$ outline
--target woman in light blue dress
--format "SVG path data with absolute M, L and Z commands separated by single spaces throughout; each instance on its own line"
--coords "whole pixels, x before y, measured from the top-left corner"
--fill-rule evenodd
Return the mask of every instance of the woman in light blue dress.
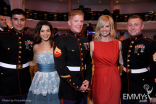
M 34 54 L 34 56 L 33 61 L 29 62 L 30 66 L 34 66 L 36 65 L 38 66 L 38 70 L 35 75 L 31 85 L 29 91 L 26 102 L 26 104 L 60 104 L 60 101 L 58 97 L 59 81 L 60 81 L 59 77 L 55 68 L 54 62 L 53 51 L 53 37 L 52 26 L 49 22 L 45 21 L 40 21 L 37 25 L 35 31 L 34 42 L 35 44 L 33 48 Z

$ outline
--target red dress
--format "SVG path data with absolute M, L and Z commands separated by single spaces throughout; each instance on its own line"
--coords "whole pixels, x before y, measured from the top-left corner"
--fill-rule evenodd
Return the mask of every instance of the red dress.
M 98 41 L 94 41 L 94 45 L 93 58 L 95 66 L 94 74 L 93 79 L 92 92 L 93 100 L 94 104 L 120 104 L 120 99 L 121 83 L 120 76 L 118 68 L 118 64 L 119 50 L 119 41 L 117 40 L 113 40 L 115 41 L 104 42 Z

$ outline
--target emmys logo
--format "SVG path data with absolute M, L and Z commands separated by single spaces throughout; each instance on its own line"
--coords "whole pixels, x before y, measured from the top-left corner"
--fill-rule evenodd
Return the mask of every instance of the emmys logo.
M 147 94 L 138 93 L 138 94 L 133 93 L 129 94 L 123 94 L 123 100 L 129 100 L 127 99 L 132 100 L 139 100 L 141 102 L 146 102 L 148 99 L 148 97 L 150 101 L 151 99 L 150 94 L 151 94 L 153 90 L 153 86 L 151 90 L 149 90 L 150 88 L 151 87 L 147 84 L 146 84 L 142 87 L 146 90 Z
M 151 90 L 149 90 L 150 86 L 147 84 L 146 84 L 142 87 L 147 91 L 147 95 L 150 101 L 151 99 L 151 98 L 149 94 L 151 94 L 153 90 L 153 86 Z

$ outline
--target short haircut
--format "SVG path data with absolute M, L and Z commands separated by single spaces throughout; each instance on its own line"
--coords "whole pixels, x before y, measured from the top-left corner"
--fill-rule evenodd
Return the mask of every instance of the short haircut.
M 23 15 L 26 19 L 26 15 L 25 11 L 24 11 L 21 9 L 13 9 L 10 14 L 10 18 L 12 19 L 13 15 L 18 14 L 19 15 Z
M 101 16 L 100 16 L 97 22 L 95 30 L 95 34 L 94 38 L 96 41 L 100 41 L 102 36 L 101 35 L 100 29 L 108 22 L 110 23 L 110 37 L 114 40 L 116 37 L 116 32 L 114 28 L 114 22 L 111 16 L 107 15 L 103 15 Z
M 25 31 L 27 31 L 27 29 L 31 29 L 29 27 L 25 27 L 24 30 Z
M 58 29 L 57 28 L 53 28 L 54 30 L 58 32 Z
M 138 15 L 131 15 L 128 19 L 128 20 L 131 19 L 140 18 L 141 21 L 143 21 L 142 17 Z
M 75 10 L 71 11 L 68 15 L 68 19 L 70 19 L 74 16 L 78 15 L 82 15 L 84 18 L 84 13 L 82 11 L 78 10 Z
M 120 31 L 120 36 L 124 36 L 125 32 L 124 31 Z

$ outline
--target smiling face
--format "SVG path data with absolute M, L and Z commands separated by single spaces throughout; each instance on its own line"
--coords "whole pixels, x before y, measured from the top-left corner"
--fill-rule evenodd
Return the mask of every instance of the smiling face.
M 71 30 L 76 33 L 80 33 L 83 27 L 83 25 L 84 17 L 81 15 L 76 15 L 74 16 L 68 20 L 68 25 L 69 25 Z
M 131 18 L 133 19 L 129 19 L 128 22 L 127 28 L 130 35 L 133 36 L 137 36 L 141 34 L 142 30 L 144 27 L 144 26 L 141 19 L 139 18 Z
M 18 32 L 22 32 L 26 24 L 26 20 L 25 15 L 24 17 L 21 13 L 21 15 L 16 14 L 12 16 L 14 17 L 11 18 L 11 22 L 14 29 Z
M 43 25 L 40 31 L 40 36 L 43 42 L 44 41 L 48 41 L 51 35 L 50 27 L 47 25 Z
M 100 28 L 100 32 L 102 37 L 106 37 L 110 35 L 110 30 L 111 30 L 110 26 L 110 22 L 108 21 L 104 24 L 105 25 Z

